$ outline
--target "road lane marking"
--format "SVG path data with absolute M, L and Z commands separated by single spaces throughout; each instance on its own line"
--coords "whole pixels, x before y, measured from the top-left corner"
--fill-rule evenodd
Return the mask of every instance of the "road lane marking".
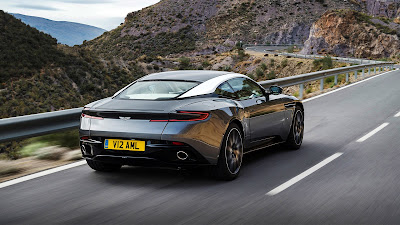
M 393 117 L 400 117 L 400 112 L 399 112 Z
M 86 160 L 82 160 L 80 161 L 62 166 L 47 170 L 32 174 L 18 178 L 0 183 L 0 189 L 6 187 L 16 184 L 26 181 L 30 180 L 47 175 L 65 170 L 79 166 L 86 164 Z
M 361 138 L 356 141 L 358 142 L 362 142 L 366 140 L 378 132 L 384 128 L 388 125 L 390 124 L 388 123 L 383 123 L 383 124 L 373 130 Z
M 265 194 L 268 196 L 273 196 L 285 190 L 291 186 L 295 184 L 311 174 L 323 167 L 334 160 L 339 157 L 343 154 L 342 152 L 338 152 L 329 157 L 312 167 L 300 174 L 286 182 L 267 193 Z
M 312 97 L 301 101 L 304 102 L 302 103 L 317 99 L 318 98 L 334 93 L 339 91 L 353 86 L 367 81 L 381 76 L 391 72 L 396 72 L 399 70 L 397 69 L 393 71 L 389 71 L 381 74 L 375 75 L 366 79 L 353 83 L 337 89 Z

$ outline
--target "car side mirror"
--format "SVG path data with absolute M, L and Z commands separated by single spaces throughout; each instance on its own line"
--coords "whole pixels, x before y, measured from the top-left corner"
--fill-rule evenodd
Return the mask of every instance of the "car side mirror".
M 277 86 L 271 86 L 269 89 L 269 94 L 275 95 L 279 95 L 282 94 L 283 90 L 281 87 Z

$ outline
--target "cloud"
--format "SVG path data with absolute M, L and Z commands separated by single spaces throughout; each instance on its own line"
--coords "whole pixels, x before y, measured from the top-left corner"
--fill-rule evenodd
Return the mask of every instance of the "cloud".
M 59 11 L 60 9 L 52 7 L 37 5 L 22 4 L 13 5 L 16 6 L 14 7 L 26 9 L 40 10 L 55 11 Z

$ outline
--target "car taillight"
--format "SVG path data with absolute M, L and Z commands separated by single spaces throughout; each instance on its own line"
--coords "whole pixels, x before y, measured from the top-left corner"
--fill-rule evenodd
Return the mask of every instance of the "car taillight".
M 172 118 L 168 121 L 198 121 L 205 120 L 209 117 L 209 113 L 205 112 L 196 112 L 182 111 L 178 111 L 177 114 L 174 115 L 177 117 L 173 118 Z M 172 117 L 174 117 L 173 115 Z
M 193 121 L 199 121 L 206 120 L 209 116 L 210 114 L 207 112 L 201 112 L 183 111 L 177 111 L 177 113 L 173 113 L 169 115 L 169 119 L 162 120 L 154 119 L 150 120 L 150 122 L 174 122 Z
M 83 113 L 81 115 L 82 118 L 86 118 L 97 119 L 102 120 L 105 118 L 95 116 L 91 116 Z
M 172 145 L 179 146 L 181 146 L 186 145 L 184 143 L 180 142 L 172 142 Z

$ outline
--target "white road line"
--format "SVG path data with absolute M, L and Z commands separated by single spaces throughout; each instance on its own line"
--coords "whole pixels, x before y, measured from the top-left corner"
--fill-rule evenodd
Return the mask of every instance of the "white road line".
M 300 174 L 286 182 L 267 193 L 265 194 L 268 196 L 273 196 L 280 193 L 288 188 L 316 171 L 334 160 L 343 154 L 342 152 L 338 152 L 329 157 L 312 167 Z
M 373 130 L 361 138 L 356 141 L 358 142 L 362 142 L 366 140 L 378 132 L 384 128 L 388 125 L 390 124 L 388 123 L 383 123 L 383 124 Z
M 400 117 L 400 112 L 399 112 L 393 117 Z
M 18 178 L 8 181 L 1 183 L 0 184 L 0 189 L 5 187 L 20 183 L 26 181 L 34 179 L 40 177 L 48 175 L 54 173 L 69 169 L 75 167 L 80 166 L 86 164 L 86 162 L 87 161 L 83 160 L 81 161 L 80 161 L 62 166 L 47 170 L 32 174 Z
M 339 91 L 353 86 L 367 81 L 381 76 L 394 71 L 390 71 L 377 75 L 374 76 L 351 84 L 334 90 L 329 92 L 312 97 L 301 101 L 304 102 L 302 103 L 317 99 L 318 98 L 334 93 Z M 396 71 L 399 69 L 394 70 Z

